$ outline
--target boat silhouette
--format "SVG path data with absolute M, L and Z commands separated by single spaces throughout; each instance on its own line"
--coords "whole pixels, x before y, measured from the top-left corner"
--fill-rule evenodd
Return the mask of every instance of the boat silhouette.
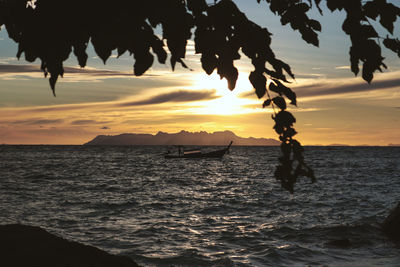
M 233 142 L 232 140 L 227 147 L 223 149 L 208 152 L 202 153 L 199 149 L 183 151 L 181 146 L 178 150 L 178 155 L 170 154 L 170 150 L 164 157 L 167 159 L 188 158 L 221 158 L 227 153 L 231 146 Z

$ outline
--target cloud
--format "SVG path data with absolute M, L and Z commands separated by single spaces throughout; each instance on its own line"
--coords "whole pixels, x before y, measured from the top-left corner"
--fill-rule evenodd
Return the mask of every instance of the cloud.
M 391 89 L 396 87 L 400 87 L 400 78 L 390 78 L 392 79 L 380 80 L 374 80 L 371 85 L 362 80 L 356 83 L 350 83 L 346 80 L 345 83 L 340 83 L 333 81 L 322 81 L 318 83 L 300 86 L 295 88 L 293 88 L 299 97 L 324 96 L 330 95 L 341 94 L 353 93 L 362 92 L 374 90 Z
M 183 90 L 179 90 L 158 95 L 142 100 L 134 101 L 119 103 L 118 106 L 123 107 L 143 105 L 160 104 L 170 102 L 189 102 L 205 100 L 210 100 L 215 99 L 221 97 L 214 94 L 217 92 L 214 90 L 195 91 Z
M 18 59 L 15 57 L 2 57 L 4 58 L 0 58 L 0 64 L 10 64 L 10 62 L 17 62 Z M 1 41 L 1 37 L 0 39 Z
M 83 125 L 90 124 L 94 124 L 98 123 L 97 121 L 93 120 L 74 120 L 76 121 L 72 121 L 71 124 L 72 125 Z
M 28 120 L 24 120 L 8 121 L 2 121 L 8 124 L 19 125 L 35 125 L 54 124 L 61 123 L 65 120 L 59 119 L 32 119 Z
M 257 99 L 257 97 L 254 90 L 250 90 L 252 91 L 244 92 L 243 92 L 239 94 L 238 95 L 239 98 L 252 98 Z
M 89 120 L 85 119 L 83 120 L 76 120 L 71 122 L 71 125 L 84 125 L 97 124 L 102 124 L 111 122 L 109 121 L 103 121 Z
M 308 74 L 300 73 L 301 74 L 296 74 L 296 79 L 316 79 L 325 78 L 326 76 L 326 74 L 322 74 L 312 73 Z
M 128 72 L 113 70 L 99 69 L 87 67 L 83 68 L 77 67 L 64 67 L 65 74 L 78 74 L 92 76 L 99 78 L 100 77 L 116 78 L 117 77 L 135 77 L 132 72 Z M 0 64 L 0 76 L 8 75 L 7 76 L 13 75 L 30 74 L 39 74 L 43 77 L 43 75 L 39 65 L 10 64 Z M 158 76 L 160 75 L 154 74 L 144 74 L 144 76 Z M 34 75 L 35 78 L 38 75 Z
M 349 70 L 350 68 L 350 66 L 338 66 L 334 68 L 336 69 L 340 69 Z
M 40 67 L 37 65 L 19 65 L 7 64 L 3 65 L 4 64 L 0 65 L 0 74 L 3 73 L 22 73 L 37 72 L 41 72 Z
M 294 85 L 290 86 L 297 95 L 297 97 L 314 97 L 336 95 L 356 93 L 359 93 L 376 90 L 383 90 L 387 89 L 400 88 L 400 72 L 390 72 L 376 75 L 371 84 L 369 84 L 360 78 L 336 79 L 307 79 L 298 82 L 299 86 Z M 237 96 L 241 98 L 248 98 L 257 99 L 253 89 L 252 91 L 243 92 Z
M 59 116 L 60 113 L 66 113 L 73 112 L 77 114 L 84 112 L 89 112 L 98 111 L 107 112 L 121 108 L 140 109 L 141 112 L 150 112 L 154 109 L 151 105 L 167 103 L 182 103 L 216 99 L 222 97 L 217 95 L 215 90 L 205 90 L 201 91 L 197 90 L 176 90 L 156 95 L 143 99 L 134 101 L 125 99 L 122 99 L 117 101 L 97 102 L 91 103 L 69 104 L 64 104 L 48 106 L 28 107 L 1 108 L 2 112 L 11 116 L 17 112 L 20 114 L 44 114 L 48 113 L 55 114 L 50 116 Z M 105 124 L 111 121 L 99 121 L 88 119 L 83 119 L 81 120 L 75 120 L 70 123 L 72 125 L 99 124 Z M 158 105 L 157 110 L 175 109 L 172 105 L 159 107 Z M 145 108 L 142 106 L 148 106 Z

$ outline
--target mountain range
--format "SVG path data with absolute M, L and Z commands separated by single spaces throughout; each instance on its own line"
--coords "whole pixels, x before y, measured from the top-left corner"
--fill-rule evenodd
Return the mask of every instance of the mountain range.
M 213 133 L 209 133 L 204 131 L 198 132 L 189 132 L 183 130 L 177 133 L 171 133 L 161 132 L 161 131 L 154 135 L 150 134 L 142 134 L 126 133 L 118 135 L 98 135 L 92 140 L 83 145 L 228 145 L 230 141 L 233 141 L 233 145 L 248 146 L 275 146 L 280 145 L 280 142 L 274 139 L 266 138 L 255 138 L 251 137 L 247 138 L 240 137 L 230 131 L 218 131 Z

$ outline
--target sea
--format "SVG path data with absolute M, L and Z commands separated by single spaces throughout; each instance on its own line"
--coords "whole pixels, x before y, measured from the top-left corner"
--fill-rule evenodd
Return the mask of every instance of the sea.
M 393 242 L 380 229 L 380 224 L 400 200 L 400 147 L 306 147 L 305 160 L 313 167 L 318 181 L 312 185 L 307 178 L 298 180 L 293 194 L 283 190 L 273 175 L 279 153 L 279 147 L 232 147 L 230 153 L 222 159 L 163 159 L 167 147 L 161 146 L 24 146 L 2 145 L 0 149 L 0 225 L 17 223 L 39 226 L 54 234 L 72 240 L 97 247 L 113 254 L 125 255 L 144 266 L 400 266 L 400 245 Z M 204 151 L 218 149 L 215 147 L 202 147 Z

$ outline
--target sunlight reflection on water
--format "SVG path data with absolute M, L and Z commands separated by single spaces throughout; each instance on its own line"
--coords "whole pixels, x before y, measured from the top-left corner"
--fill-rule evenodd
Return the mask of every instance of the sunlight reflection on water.
M 305 179 L 299 182 L 294 195 L 290 195 L 281 189 L 273 176 L 275 160 L 279 151 L 277 147 L 234 147 L 231 154 L 221 160 L 166 160 L 161 156 L 164 151 L 164 147 L 108 147 L 4 146 L 0 152 L 0 218 L 3 223 L 22 223 L 38 225 L 71 239 L 93 245 L 114 253 L 122 253 L 145 265 L 167 266 L 173 264 L 186 266 L 195 265 L 251 265 L 256 266 L 321 265 L 350 262 L 354 263 L 361 259 L 369 259 L 378 265 L 395 266 L 399 262 L 398 249 L 381 234 L 377 225 L 400 197 L 399 175 L 400 171 L 400 148 L 331 148 L 313 147 L 307 148 L 307 159 L 314 167 L 319 181 L 312 185 Z M 342 250 L 325 246 L 327 240 L 349 238 L 353 244 L 351 249 Z M 381 257 L 381 261 L 374 261 L 374 257 Z

